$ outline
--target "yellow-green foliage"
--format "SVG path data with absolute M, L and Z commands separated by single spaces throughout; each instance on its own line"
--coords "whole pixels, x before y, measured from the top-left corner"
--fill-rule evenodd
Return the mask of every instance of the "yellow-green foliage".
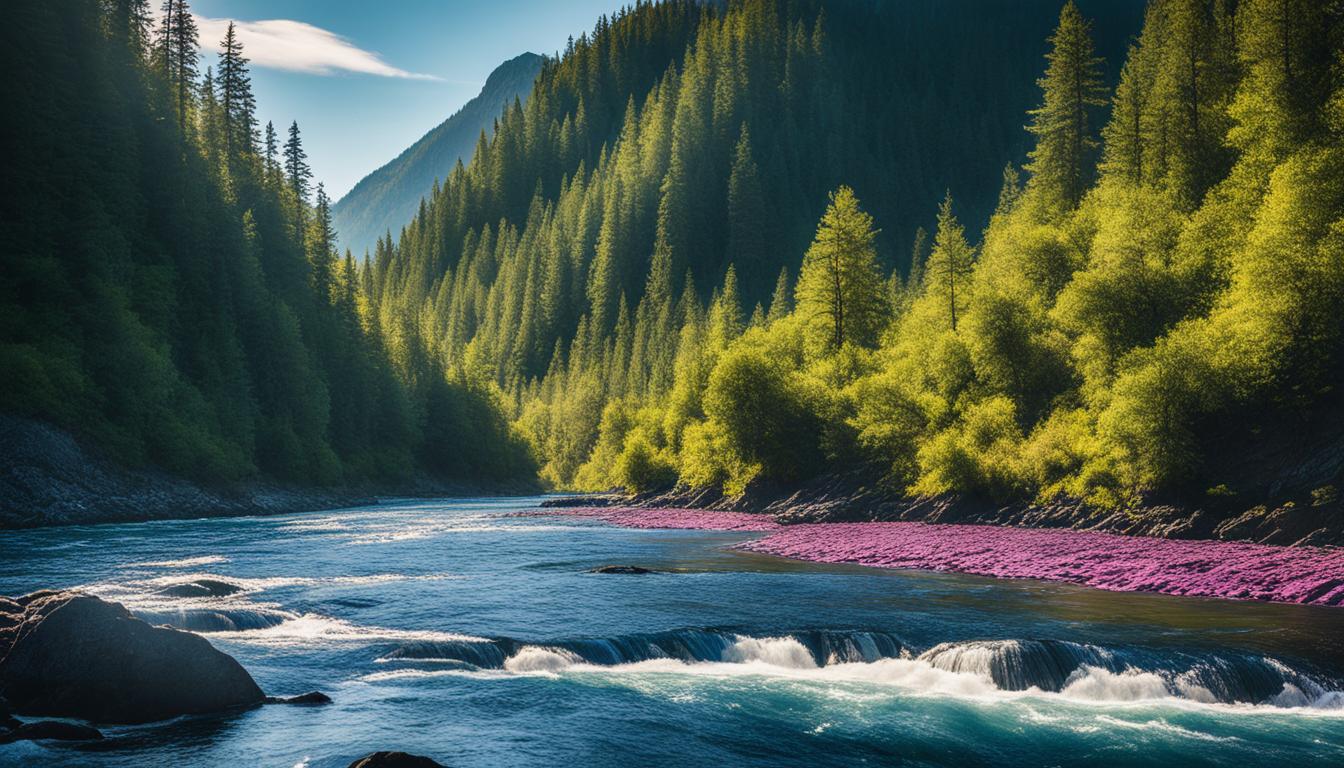
M 910 276 L 881 276 L 875 265 L 871 235 L 878 227 L 849 188 L 836 190 L 805 259 L 793 309 L 786 275 L 781 275 L 773 301 L 745 322 L 731 265 L 704 306 L 691 291 L 673 303 L 660 250 L 635 319 L 613 298 L 614 328 L 605 335 L 582 329 L 565 366 L 555 363 L 520 419 L 556 483 L 649 490 L 676 481 L 740 493 L 756 478 L 795 483 L 820 472 L 872 466 L 912 494 L 975 493 L 997 498 L 1078 498 L 1122 508 L 1154 488 L 1239 493 L 1222 464 L 1272 419 L 1298 418 L 1324 403 L 1344 369 L 1344 146 L 1344 88 L 1322 55 L 1319 9 L 1294 0 L 1286 17 L 1265 0 L 1240 3 L 1236 36 L 1221 4 L 1207 15 L 1185 0 L 1155 0 L 1115 98 L 1099 176 L 1089 164 L 1093 130 L 1084 112 L 1096 101 L 1086 23 L 1071 4 L 1065 9 L 1033 129 L 1038 139 L 1026 186 L 1007 168 L 999 204 L 985 233 L 968 235 L 957 220 L 950 193 L 940 207 L 928 257 L 920 238 Z M 642 339 L 674 339 L 661 345 L 671 366 L 659 373 L 636 352 Z M 749 177 L 744 133 L 733 163 Z M 1090 84 L 1083 95 L 1060 92 L 1070 81 Z M 744 228 L 736 248 L 755 243 Z

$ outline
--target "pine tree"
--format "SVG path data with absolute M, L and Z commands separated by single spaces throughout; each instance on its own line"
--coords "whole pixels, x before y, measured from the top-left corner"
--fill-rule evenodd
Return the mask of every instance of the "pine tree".
M 808 324 L 812 336 L 825 350 L 835 350 L 847 343 L 863 346 L 873 346 L 886 320 L 887 299 L 883 277 L 877 265 L 874 241 L 877 234 L 871 216 L 862 210 L 852 188 L 842 186 L 830 195 L 830 203 L 819 225 L 815 239 L 805 255 L 795 293 L 797 307 Z
M 974 253 L 965 238 L 963 228 L 952 212 L 953 200 L 949 192 L 940 206 L 933 246 L 925 270 L 925 292 L 936 296 L 947 310 L 951 331 L 957 331 L 959 315 L 964 313 L 969 297 L 970 278 L 974 263 Z
M 235 24 L 230 20 L 223 40 L 217 80 L 222 112 L 224 148 L 230 161 L 238 154 L 255 152 L 257 121 L 255 114 L 255 101 L 247 68 L 248 59 L 244 55 L 241 41 L 237 38 Z
M 728 237 L 727 262 L 736 266 L 747 288 L 747 296 L 754 296 L 763 279 L 768 280 L 768 273 L 762 274 L 765 266 L 765 240 L 766 210 L 757 165 L 753 158 L 748 126 L 743 122 L 735 151 L 728 187 Z
M 1091 24 L 1082 16 L 1073 0 L 1069 0 L 1062 10 L 1058 27 L 1050 39 L 1052 50 L 1046 57 L 1049 63 L 1045 76 L 1039 82 L 1043 95 L 1042 106 L 1031 111 L 1032 122 L 1027 128 L 1037 139 L 1026 169 L 1031 173 L 1033 185 L 1070 206 L 1077 204 L 1089 182 L 1091 153 L 1097 144 L 1091 132 L 1090 109 L 1105 104 L 1099 69 L 1102 60 L 1095 56 L 1090 33 Z
M 330 200 L 325 191 L 324 184 L 318 183 L 312 221 L 306 241 L 308 251 L 313 289 L 322 304 L 330 303 L 333 299 L 335 290 L 334 277 L 334 265 L 336 257 L 336 234 L 331 220 Z
M 163 6 L 163 17 L 160 26 L 157 57 L 161 70 L 173 96 L 179 130 L 185 134 L 192 105 L 193 92 L 198 71 L 198 28 L 185 0 L 165 0 Z
M 143 62 L 150 49 L 150 30 L 152 18 L 149 8 L 149 0 L 104 0 L 106 25 L 108 32 L 113 38 L 122 42 L 137 62 Z
M 782 319 L 793 311 L 788 272 L 787 267 L 783 267 L 779 273 L 769 306 L 767 317 L 767 322 L 774 322 Z
M 277 135 L 272 121 L 268 121 L 265 128 L 264 139 L 264 167 L 269 177 L 278 174 L 280 170 L 278 158 L 279 147 Z
M 301 207 L 308 202 L 309 186 L 312 175 L 311 170 L 306 161 L 306 154 L 303 150 L 299 127 L 295 120 L 291 125 L 288 132 L 288 138 L 284 146 L 284 163 L 286 179 L 290 189 Z

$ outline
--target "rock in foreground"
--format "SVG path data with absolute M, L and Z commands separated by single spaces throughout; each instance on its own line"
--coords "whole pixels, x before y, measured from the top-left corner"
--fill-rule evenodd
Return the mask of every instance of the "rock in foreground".
M 18 714 L 71 717 L 106 723 L 142 723 L 188 714 L 201 714 L 264 703 L 265 697 L 247 671 L 231 657 L 219 651 L 201 636 L 165 627 L 155 627 L 133 617 L 124 607 L 82 593 L 46 591 L 0 602 L 0 692 Z
M 354 761 L 348 768 L 445 768 L 441 764 L 429 758 L 396 751 L 379 751 Z

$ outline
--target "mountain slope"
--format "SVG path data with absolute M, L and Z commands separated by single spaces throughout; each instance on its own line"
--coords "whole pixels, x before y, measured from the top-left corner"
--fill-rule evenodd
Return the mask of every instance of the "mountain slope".
M 458 160 L 468 163 L 483 130 L 492 134 L 494 120 L 516 99 L 526 100 L 545 57 L 529 52 L 504 62 L 490 74 L 480 93 L 449 118 L 427 133 L 393 160 L 366 176 L 333 207 L 334 220 L 342 246 L 359 253 L 372 249 L 377 238 L 390 231 L 394 234 L 415 215 L 420 200 L 429 194 L 435 180 L 447 178 Z
M 850 184 L 876 222 L 875 257 L 887 273 L 909 273 L 917 230 L 932 228 L 939 200 L 952 189 L 958 215 L 977 231 L 995 208 L 1005 162 L 1023 160 L 1027 146 L 1023 123 L 1039 96 L 1036 83 L 1059 11 L 1058 0 L 959 2 L 924 0 L 885 4 L 836 0 L 735 0 L 724 8 L 671 0 L 638 5 L 598 24 L 542 70 L 526 108 L 505 110 L 494 139 L 460 172 L 453 172 L 393 248 L 377 248 L 370 283 L 384 321 L 413 317 L 432 351 L 448 366 L 492 376 L 512 396 L 553 481 L 564 486 L 596 442 L 604 404 L 633 392 L 666 393 L 690 304 L 732 292 L 746 310 L 768 301 L 782 268 L 795 276 L 831 190 Z M 1097 51 L 1110 62 L 1103 75 L 1113 83 L 1126 43 L 1140 25 L 1142 8 L 1136 3 L 1087 0 L 1083 6 L 1096 21 Z M 556 413 L 552 432 L 526 413 L 538 395 L 575 403 L 575 413 Z M 586 378 L 575 373 L 602 360 L 613 372 Z M 582 398 L 557 395 L 582 379 L 592 387 Z

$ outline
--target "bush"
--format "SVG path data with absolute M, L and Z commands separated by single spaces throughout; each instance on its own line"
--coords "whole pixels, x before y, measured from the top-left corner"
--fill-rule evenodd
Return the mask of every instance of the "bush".
M 822 423 L 809 403 L 805 387 L 793 380 L 790 372 L 755 348 L 736 346 L 727 351 L 712 371 L 705 397 L 705 411 L 712 421 L 721 426 L 729 448 L 747 464 L 758 464 L 763 474 L 774 479 L 796 480 L 810 476 L 820 469 L 824 458 L 820 447 Z
M 674 485 L 677 479 L 677 474 L 675 465 L 639 431 L 635 431 L 629 437 L 613 468 L 614 479 L 627 490 L 637 493 L 666 489 Z

